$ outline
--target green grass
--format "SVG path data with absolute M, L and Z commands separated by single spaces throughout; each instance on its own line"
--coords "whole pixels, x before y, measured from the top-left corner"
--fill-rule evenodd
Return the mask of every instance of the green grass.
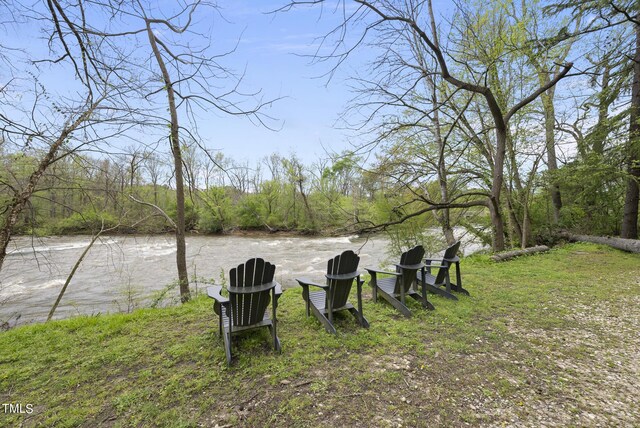
M 472 297 L 461 296 L 457 302 L 430 295 L 436 311 L 425 311 L 415 302 L 408 303 L 415 316 L 407 320 L 385 303 L 372 303 L 367 285 L 363 311 L 372 328 L 360 329 L 349 314 L 336 317 L 338 335 L 328 335 L 314 318 L 306 318 L 300 288 L 285 291 L 278 310 L 282 354 L 272 351 L 267 330 L 249 332 L 233 343 L 234 366 L 227 367 L 210 300 L 202 296 L 181 307 L 139 310 L 133 313 L 86 317 L 20 327 L 0 334 L 0 403 L 33 404 L 33 414 L 6 414 L 0 406 L 0 426 L 257 426 L 460 426 L 467 425 L 566 426 L 624 425 L 640 419 L 640 411 L 632 393 L 640 388 L 637 359 L 640 295 L 640 257 L 593 245 L 576 244 L 508 262 L 492 263 L 486 255 L 468 258 L 462 261 L 463 282 Z

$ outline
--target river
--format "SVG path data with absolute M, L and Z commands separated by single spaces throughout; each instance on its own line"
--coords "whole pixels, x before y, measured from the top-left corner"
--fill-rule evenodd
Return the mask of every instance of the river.
M 170 235 L 150 236 L 127 236 L 106 236 L 94 244 L 76 272 L 54 316 L 58 319 L 81 314 L 89 315 L 110 312 L 125 312 L 137 307 L 146 306 L 162 291 L 177 280 L 174 237 Z M 347 249 L 355 250 L 361 256 L 360 267 L 377 267 L 389 261 L 388 240 L 382 237 L 327 237 L 319 238 L 271 235 L 245 236 L 187 236 L 187 259 L 192 290 L 202 292 L 211 281 L 219 283 L 228 276 L 229 269 L 253 257 L 261 257 L 277 265 L 276 278 L 285 288 L 296 286 L 295 278 L 302 276 L 322 282 L 328 259 Z M 36 238 L 20 237 L 13 239 L 0 276 L 0 325 L 7 320 L 10 325 L 44 321 L 72 268 L 90 241 L 90 236 Z M 477 249 L 477 245 L 471 243 L 466 246 L 466 253 Z M 166 294 L 175 300 L 178 292 L 175 288 Z

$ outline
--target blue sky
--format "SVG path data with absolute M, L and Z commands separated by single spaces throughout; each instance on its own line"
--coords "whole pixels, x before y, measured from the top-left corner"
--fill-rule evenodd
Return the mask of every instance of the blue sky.
M 265 112 L 279 120 L 273 124 L 281 129 L 276 132 L 252 124 L 247 119 L 218 115 L 211 115 L 200 123 L 200 133 L 210 148 L 221 150 L 225 155 L 235 159 L 252 161 L 275 152 L 285 155 L 294 152 L 307 164 L 325 155 L 325 149 L 339 151 L 348 148 L 348 137 L 354 134 L 339 128 L 338 118 L 351 96 L 347 88 L 347 79 L 352 69 L 362 67 L 366 61 L 362 53 L 354 55 L 348 63 L 341 67 L 331 82 L 320 76 L 329 69 L 328 65 L 311 65 L 309 55 L 314 52 L 318 37 L 326 33 L 330 27 L 337 24 L 339 18 L 326 9 L 322 15 L 318 8 L 302 8 L 284 13 L 266 14 L 286 2 L 262 2 L 242 0 L 221 2 L 221 14 L 230 22 L 214 26 L 214 46 L 216 38 L 229 47 L 239 40 L 237 50 L 223 61 L 238 72 L 246 69 L 245 86 L 251 90 L 262 89 L 263 100 L 282 98 Z
M 219 116 L 202 122 L 200 133 L 210 148 L 219 149 L 227 156 L 239 160 L 256 160 L 275 152 L 285 155 L 294 153 L 307 164 L 327 155 L 325 151 L 341 152 L 363 143 L 365 138 L 354 131 L 345 129 L 345 124 L 339 119 L 353 95 L 349 89 L 349 79 L 358 73 L 366 75 L 368 65 L 375 55 L 375 49 L 370 46 L 362 46 L 351 53 L 348 60 L 341 64 L 329 82 L 325 75 L 334 63 L 313 64 L 310 57 L 316 50 L 320 38 L 341 23 L 342 10 L 335 11 L 336 5 L 345 5 L 347 14 L 359 7 L 354 1 L 326 0 L 323 6 L 300 6 L 287 12 L 269 13 L 287 4 L 287 0 L 226 0 L 218 2 L 221 13 L 228 22 L 214 27 L 213 36 L 231 45 L 240 40 L 237 50 L 224 61 L 236 70 L 246 70 L 245 83 L 254 90 L 262 88 L 264 100 L 282 97 L 267 113 L 278 119 L 279 132 L 255 126 L 245 119 Z M 442 17 L 451 14 L 453 3 L 448 0 L 433 0 L 433 6 L 439 25 L 448 25 Z M 358 31 L 346 34 L 347 45 L 351 45 L 362 34 Z
M 262 101 L 280 99 L 263 112 L 276 119 L 269 123 L 280 131 L 275 131 L 253 124 L 247 118 L 228 116 L 214 110 L 198 112 L 198 131 L 208 148 L 221 151 L 225 156 L 238 161 L 249 161 L 250 165 L 275 152 L 285 155 L 294 153 L 307 164 L 325 156 L 325 149 L 339 151 L 347 147 L 347 131 L 336 128 L 336 120 L 350 97 L 346 84 L 351 68 L 361 67 L 364 59 L 358 54 L 336 75 L 331 84 L 327 86 L 327 79 L 318 77 L 328 70 L 328 66 L 310 66 L 310 58 L 305 56 L 314 52 L 318 37 L 340 22 L 340 17 L 325 9 L 323 14 L 318 7 L 302 7 L 276 14 L 268 13 L 287 4 L 287 0 L 222 0 L 218 2 L 220 13 L 216 14 L 211 8 L 201 7 L 196 15 L 196 28 L 206 34 L 210 29 L 211 47 L 207 53 L 217 55 L 228 51 L 237 45 L 235 52 L 218 60 L 221 64 L 245 76 L 241 88 L 245 92 L 261 92 Z M 47 58 L 51 55 L 47 47 L 48 26 L 46 21 L 19 17 L 14 21 L 5 22 L 3 28 L 3 40 L 0 44 L 24 49 L 25 56 L 13 71 L 19 80 L 24 79 L 27 91 L 34 88 L 25 70 L 35 73 L 53 99 L 73 98 L 78 90 L 77 99 L 83 100 L 82 90 L 69 65 L 41 63 L 34 69 L 31 59 Z M 17 85 L 13 95 L 25 112 L 12 111 L 12 105 L 9 101 L 2 107 L 11 113 L 12 117 L 28 116 L 33 100 L 27 92 L 21 93 Z M 165 15 L 177 6 L 174 0 L 153 3 L 163 9 Z M 136 144 L 130 139 L 112 142 L 113 151 Z M 154 29 L 161 40 L 168 35 L 159 27 Z M 181 126 L 188 126 L 184 109 L 181 113 Z M 148 48 L 142 47 L 141 58 L 149 56 Z M 61 120 L 44 113 L 44 120 Z M 139 21 L 132 21 L 131 28 L 140 28 Z M 210 85 L 225 87 L 224 83 L 212 81 Z M 39 5 L 41 13 L 47 15 L 46 6 Z M 181 43 L 190 38 L 186 36 L 175 38 Z M 146 138 L 143 134 L 135 134 L 133 138 Z M 336 4 L 337 0 L 327 0 L 328 4 Z M 152 12 L 163 16 L 162 10 Z M 195 40 L 196 45 L 202 46 L 201 41 Z M 168 146 L 159 148 L 168 152 Z M 109 19 L 103 15 L 97 19 Z
M 235 52 L 219 60 L 222 64 L 245 76 L 242 89 L 246 92 L 261 91 L 262 100 L 279 99 L 265 113 L 277 119 L 270 124 L 280 130 L 274 131 L 254 124 L 246 118 L 229 116 L 213 110 L 198 112 L 198 131 L 208 149 L 221 151 L 225 156 L 238 161 L 248 161 L 251 165 L 272 153 L 287 155 L 294 153 L 307 165 L 326 155 L 326 151 L 339 152 L 353 147 L 349 143 L 361 144 L 363 138 L 353 131 L 346 130 L 339 118 L 353 94 L 349 91 L 349 78 L 358 72 L 366 75 L 368 62 L 374 55 L 373 49 L 368 46 L 357 49 L 339 69 L 330 82 L 323 76 L 334 63 L 312 64 L 310 56 L 315 52 L 319 38 L 341 23 L 342 14 L 333 10 L 336 4 L 342 4 L 342 0 L 326 0 L 324 7 L 298 7 L 287 12 L 269 13 L 287 4 L 288 0 L 220 0 L 220 15 L 206 11 L 196 16 L 198 28 L 211 28 L 211 54 L 225 53 L 237 45 Z M 5 27 L 5 35 L 16 46 L 22 46 L 30 53 L 38 52 L 35 56 L 48 57 L 46 47 L 36 21 L 25 24 L 19 21 Z M 43 64 L 38 77 L 50 90 L 57 89 L 61 96 L 74 92 L 70 70 L 58 69 L 49 71 Z M 435 0 L 436 14 L 440 14 L 450 6 L 448 2 Z M 134 145 L 134 140 L 113 143 L 116 148 Z M 177 5 L 173 0 L 167 0 L 158 4 L 169 9 Z M 357 31 L 346 35 L 352 41 L 361 34 Z M 347 0 L 344 4 L 353 9 L 357 7 L 355 2 Z M 181 125 L 188 125 L 182 111 Z M 22 98 L 27 110 L 29 104 Z M 157 35 L 162 39 L 162 29 Z M 215 86 L 220 82 L 208 82 Z

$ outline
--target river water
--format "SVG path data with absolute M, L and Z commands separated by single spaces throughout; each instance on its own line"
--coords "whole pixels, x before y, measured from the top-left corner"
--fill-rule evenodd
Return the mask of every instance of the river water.
M 150 236 L 109 236 L 96 241 L 74 275 L 53 318 L 58 319 L 80 314 L 91 314 L 128 311 L 134 308 L 149 305 L 158 294 L 176 281 L 177 275 L 175 264 L 175 241 L 172 235 Z M 389 262 L 388 241 L 382 237 L 330 237 L 318 238 L 265 235 L 261 236 L 187 236 L 187 259 L 192 290 L 202 292 L 212 280 L 220 284 L 228 275 L 229 269 L 253 257 L 261 257 L 276 265 L 276 279 L 286 288 L 296 286 L 295 278 L 300 276 L 322 281 L 328 259 L 345 250 L 352 249 L 361 256 L 360 267 L 378 267 Z M 8 321 L 10 325 L 41 321 L 45 320 L 50 309 L 72 268 L 90 241 L 89 236 L 39 238 L 19 237 L 12 241 L 0 275 L 0 324 Z M 175 288 L 165 293 L 174 300 L 178 294 Z M 473 244 L 469 244 L 465 252 L 475 249 Z

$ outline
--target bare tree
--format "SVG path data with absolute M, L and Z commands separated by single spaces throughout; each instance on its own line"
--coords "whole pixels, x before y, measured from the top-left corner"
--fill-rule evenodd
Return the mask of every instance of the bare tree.
M 52 138 L 48 136 L 41 135 L 37 136 L 48 142 L 48 149 L 40 161 L 37 167 L 31 174 L 25 187 L 21 189 L 13 189 L 14 193 L 11 201 L 3 209 L 2 225 L 0 227 L 0 270 L 6 255 L 8 245 L 10 241 L 12 232 L 18 221 L 20 215 L 25 208 L 28 202 L 45 172 L 58 158 L 59 151 L 63 145 L 71 136 L 73 132 L 84 126 L 89 122 L 92 115 L 100 103 L 105 98 L 100 98 L 92 102 L 88 100 L 86 105 L 60 130 L 58 135 Z M 24 128 L 22 132 L 28 132 Z
M 123 66 L 136 73 L 136 79 L 121 79 L 120 84 L 135 90 L 151 103 L 146 122 L 159 127 L 169 126 L 169 143 L 173 157 L 173 165 L 177 204 L 176 225 L 177 266 L 182 302 L 190 298 L 186 260 L 185 227 L 185 202 L 181 131 L 179 111 L 183 110 L 192 126 L 196 128 L 194 112 L 209 109 L 215 109 L 225 114 L 244 116 L 264 126 L 270 118 L 261 111 L 274 100 L 262 102 L 258 93 L 242 94 L 239 89 L 243 77 L 235 75 L 219 61 L 231 52 L 214 54 L 210 52 L 209 35 L 198 31 L 194 17 L 202 10 L 208 9 L 217 12 L 217 5 L 196 0 L 166 4 L 159 10 L 152 1 L 145 4 L 142 0 L 123 1 L 109 0 L 105 1 L 89 0 L 80 3 L 62 0 L 49 0 L 49 8 L 56 24 L 54 33 L 64 44 L 68 37 L 83 41 L 87 37 L 100 40 L 98 44 L 81 43 L 83 58 L 89 65 L 89 70 L 84 78 L 88 81 L 103 74 L 100 62 L 92 55 L 95 49 L 109 48 L 114 55 L 122 60 Z M 161 103 L 154 98 L 161 93 L 165 94 L 170 117 L 168 121 L 156 110 Z M 160 80 L 157 72 L 150 68 L 147 61 L 134 61 L 137 55 L 143 55 L 150 51 L 150 57 L 159 70 Z M 221 85 L 214 84 L 222 81 L 230 81 L 230 87 L 215 93 Z M 106 14 L 109 18 L 106 22 L 87 18 Z M 254 100 L 253 106 L 246 108 L 240 102 L 249 98 Z M 194 46 L 194 40 L 201 42 L 205 47 Z M 71 56 L 76 65 L 75 57 Z
M 486 205 L 489 210 L 493 227 L 493 250 L 499 251 L 505 248 L 505 231 L 500 197 L 504 186 L 504 171 L 509 122 L 515 114 L 553 86 L 561 79 L 566 76 L 572 67 L 571 63 L 565 64 L 552 79 L 536 88 L 509 107 L 501 105 L 492 87 L 486 81 L 486 70 L 473 70 L 475 64 L 465 63 L 464 57 L 460 59 L 455 57 L 455 52 L 444 51 L 424 22 L 429 19 L 425 15 L 425 6 L 431 6 L 430 0 L 379 1 L 355 0 L 356 9 L 348 8 L 346 0 L 342 3 L 343 22 L 322 40 L 328 45 L 332 38 L 337 40 L 327 54 L 318 53 L 318 59 L 323 60 L 334 59 L 338 65 L 345 61 L 349 55 L 373 33 L 377 42 L 387 46 L 376 64 L 391 65 L 386 70 L 378 68 L 378 79 L 372 83 L 380 87 L 395 76 L 402 75 L 403 71 L 415 71 L 415 85 L 426 76 L 436 74 L 449 84 L 458 89 L 483 98 L 490 114 L 491 122 L 490 128 L 494 135 L 492 151 L 493 161 L 491 186 Z M 414 58 L 403 56 L 401 50 L 389 45 L 389 41 L 395 42 L 404 40 L 414 41 L 418 49 L 434 59 L 435 67 L 421 68 Z M 410 97 L 413 92 L 409 91 L 396 99 L 392 105 L 407 109 L 406 97 Z M 352 31 L 360 32 L 355 43 L 345 48 L 347 41 L 345 35 Z M 292 1 L 281 11 L 302 4 L 323 4 L 321 0 L 315 1 Z M 456 205 L 446 201 L 440 204 L 432 204 L 427 210 L 452 208 Z M 455 71 L 449 64 L 461 61 L 466 72 Z M 404 59 L 404 61 L 386 62 L 391 55 Z M 373 120 L 382 107 L 378 107 L 368 119 Z M 422 208 L 409 216 L 426 210 Z
M 160 157 L 157 153 L 151 152 L 147 152 L 143 157 L 144 168 L 147 172 L 153 188 L 153 194 L 154 204 L 158 206 L 158 189 L 163 171 L 164 166 L 162 161 Z

